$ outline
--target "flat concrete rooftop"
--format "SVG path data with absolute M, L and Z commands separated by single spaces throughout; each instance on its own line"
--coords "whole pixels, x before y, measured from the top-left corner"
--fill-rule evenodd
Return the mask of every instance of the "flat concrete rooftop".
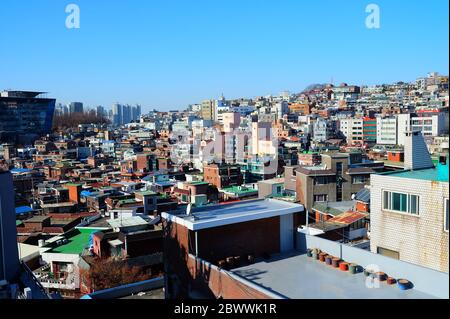
M 189 216 L 184 213 L 174 214 L 176 213 L 162 213 L 163 218 L 184 226 L 191 230 L 197 230 L 216 227 L 243 222 L 273 217 L 300 212 L 304 210 L 303 205 L 274 199 L 264 199 L 262 200 L 251 200 L 219 205 L 215 205 L 198 208 L 193 209 L 192 214 Z
M 307 257 L 307 254 L 292 253 L 276 256 L 269 260 L 260 262 L 232 270 L 231 272 L 253 283 L 271 291 L 279 294 L 289 299 L 435 299 L 436 297 L 421 292 L 413 289 L 403 291 L 399 289 L 397 285 L 388 286 L 384 281 L 380 283 L 379 288 L 368 288 L 366 285 L 366 277 L 363 273 L 353 274 L 339 270 L 311 258 Z

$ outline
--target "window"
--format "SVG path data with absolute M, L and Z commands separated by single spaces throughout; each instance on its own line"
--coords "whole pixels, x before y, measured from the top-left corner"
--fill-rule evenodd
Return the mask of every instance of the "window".
M 343 166 L 342 162 L 337 162 L 336 165 L 336 173 L 338 176 L 342 176 L 343 172 Z
M 324 185 L 328 183 L 328 177 L 326 176 L 319 176 L 314 178 L 314 184 L 317 185 Z
M 328 195 L 324 194 L 322 195 L 314 195 L 314 202 L 326 202 L 328 198 Z
M 395 259 L 399 259 L 399 252 L 384 248 L 380 247 L 377 247 L 377 253 L 381 255 Z
M 369 179 L 366 176 L 362 175 L 357 175 L 352 177 L 352 184 L 363 184 Z
M 394 192 L 384 191 L 383 194 L 383 209 L 393 211 L 411 214 L 414 215 L 419 215 L 419 205 L 420 201 L 419 196 L 410 194 Z
M 276 194 L 281 194 L 282 192 L 282 186 L 277 186 L 276 189 Z
M 449 230 L 449 199 L 447 198 L 445 199 L 444 200 L 444 229 L 447 233 Z
M 415 195 L 409 195 L 409 211 L 411 214 L 418 215 L 419 213 L 419 196 Z
M 407 194 L 396 193 L 392 193 L 392 202 L 391 209 L 394 210 L 403 212 L 407 212 Z

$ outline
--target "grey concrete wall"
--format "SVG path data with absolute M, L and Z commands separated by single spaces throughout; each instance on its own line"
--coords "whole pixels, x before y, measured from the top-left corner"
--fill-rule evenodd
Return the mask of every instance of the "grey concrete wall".
M 272 184 L 267 183 L 263 182 L 259 181 L 261 182 L 258 182 L 258 198 L 260 199 L 264 199 L 268 196 L 272 194 Z
M 415 289 L 439 298 L 449 299 L 449 274 L 406 262 L 394 259 L 367 251 L 362 249 L 353 247 L 314 236 L 308 235 L 303 233 L 297 232 L 297 249 L 301 252 L 305 252 L 309 248 L 318 248 L 334 256 L 339 257 L 345 261 L 355 263 L 363 267 L 371 266 L 370 268 L 377 266 L 378 270 L 386 273 L 390 276 L 397 279 L 403 278 L 408 280 L 413 283 Z

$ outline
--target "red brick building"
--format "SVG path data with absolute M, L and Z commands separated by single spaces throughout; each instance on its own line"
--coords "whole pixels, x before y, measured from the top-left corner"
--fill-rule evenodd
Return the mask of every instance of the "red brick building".
M 217 164 L 204 165 L 204 181 L 216 186 L 219 190 L 220 189 L 233 186 L 238 186 L 242 185 L 243 181 L 243 176 L 239 166 L 230 165 L 224 164 L 223 165 Z
M 219 268 L 231 269 L 249 263 L 254 259 L 267 258 L 272 255 L 290 251 L 295 248 L 294 238 L 296 229 L 299 224 L 300 215 L 304 210 L 302 205 L 271 199 L 239 202 L 228 204 L 204 207 L 193 211 L 189 216 L 184 212 L 162 214 L 165 239 L 165 268 L 168 284 L 168 295 L 173 298 L 185 298 L 197 294 L 206 297 L 216 298 L 220 296 L 226 298 L 268 298 L 262 293 L 254 291 L 248 294 L 243 292 L 235 286 L 243 284 L 227 280 Z M 222 278 L 222 287 L 217 286 Z

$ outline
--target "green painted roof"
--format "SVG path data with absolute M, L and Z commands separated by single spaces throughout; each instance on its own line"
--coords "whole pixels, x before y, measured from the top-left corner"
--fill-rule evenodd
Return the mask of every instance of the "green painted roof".
M 229 193 L 233 193 L 239 195 L 244 195 L 256 193 L 257 195 L 258 191 L 258 190 L 251 188 L 242 187 L 238 186 L 231 186 L 233 187 L 223 188 L 222 191 Z
M 415 170 L 410 170 L 398 171 L 381 173 L 378 175 L 386 175 L 404 178 L 412 179 L 425 180 L 443 182 L 449 182 L 449 164 L 447 159 L 447 165 L 439 164 L 434 168 L 423 169 Z
M 72 232 L 70 234 L 67 238 L 69 242 L 67 244 L 61 245 L 50 250 L 49 253 L 75 254 L 81 254 L 85 248 L 88 248 L 90 235 L 102 229 L 95 229 L 91 228 L 89 229 L 76 229 Z
M 198 181 L 193 181 L 195 182 L 190 182 L 190 184 L 195 186 L 198 185 L 206 185 L 210 184 L 208 182 Z

